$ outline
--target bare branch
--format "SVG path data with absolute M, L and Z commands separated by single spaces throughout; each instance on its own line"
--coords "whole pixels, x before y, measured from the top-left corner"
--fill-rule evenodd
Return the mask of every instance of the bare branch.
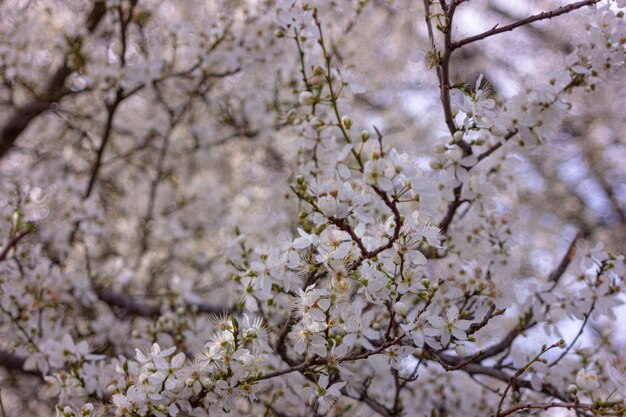
M 562 408 L 580 410 L 586 410 L 591 411 L 595 408 L 593 404 L 574 402 L 552 402 L 550 403 L 538 403 L 534 404 L 530 403 L 519 404 L 515 406 L 505 410 L 501 411 L 497 416 L 502 417 L 524 410 L 535 409 L 547 410 L 551 408 Z
M 598 3 L 601 0 L 584 0 L 569 5 L 560 7 L 552 11 L 544 12 L 534 15 L 505 26 L 499 27 L 495 26 L 491 29 L 480 34 L 460 40 L 451 44 L 451 49 L 454 50 L 474 42 L 505 32 L 510 31 L 537 21 L 548 19 L 588 6 Z
M 30 233 L 31 233 L 31 230 L 25 230 L 27 231 L 15 233 L 9 240 L 5 246 L 0 252 L 0 262 L 6 259 L 11 249 L 15 248 L 21 239 L 22 239 Z
M 162 312 L 162 306 L 158 304 L 139 300 L 132 296 L 127 294 L 118 292 L 102 286 L 96 286 L 94 290 L 99 299 L 113 307 L 117 307 L 132 315 L 146 317 L 153 317 L 160 316 Z M 222 307 L 201 303 L 187 303 L 187 308 L 201 313 L 218 314 L 232 311 L 232 308 Z
M 26 359 L 3 350 L 0 350 L 0 366 L 6 369 L 19 371 L 24 374 L 38 377 L 43 379 L 42 375 L 39 371 L 31 370 L 25 370 L 24 366 Z
M 52 104 L 58 101 L 70 91 L 65 88 L 65 82 L 67 78 L 73 71 L 69 63 L 69 55 L 65 55 L 64 64 L 56 71 L 48 81 L 44 90 L 40 96 L 45 99 L 36 98 L 22 107 L 16 108 L 8 121 L 0 131 L 0 159 L 2 159 L 13 146 L 18 138 L 31 122 L 35 118 L 50 108 Z M 106 5 L 104 0 L 96 0 L 92 10 L 86 21 L 86 26 L 89 33 L 93 33 L 104 16 L 106 12 Z

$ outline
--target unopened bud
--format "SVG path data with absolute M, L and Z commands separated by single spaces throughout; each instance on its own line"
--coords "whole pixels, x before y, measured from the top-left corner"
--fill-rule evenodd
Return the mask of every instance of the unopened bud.
M 456 117 L 456 116 L 459 112 L 459 107 L 457 105 L 453 104 L 450 107 L 452 117 Z
M 299 100 L 300 104 L 305 105 L 313 105 L 319 102 L 320 100 L 319 98 L 312 93 L 308 91 L 303 91 L 299 96 Z
M 343 116 L 341 120 L 342 123 L 345 128 L 349 130 L 351 128 L 352 124 L 352 120 L 347 116 Z
M 408 311 L 408 309 L 407 305 L 402 302 L 396 302 L 393 307 L 396 314 L 401 315 L 399 316 L 405 317 Z
M 453 136 L 454 142 L 459 142 L 463 139 L 464 133 L 463 135 L 463 131 L 457 130 L 454 134 Z
M 361 133 L 361 139 L 363 142 L 367 142 L 368 141 L 370 137 L 370 133 L 366 130 L 363 130 Z
M 503 128 L 498 126 L 494 126 L 489 129 L 490 133 L 494 135 L 494 136 L 501 137 L 506 135 L 507 131 L 507 130 Z
M 568 388 L 568 392 L 572 394 L 576 394 L 578 392 L 578 388 L 577 385 L 573 384 L 570 384 Z
M 311 120 L 310 123 L 313 128 L 317 129 L 325 125 L 324 121 L 316 117 Z
M 296 178 L 296 181 L 298 185 L 303 185 L 305 181 L 304 177 L 302 175 L 298 175 Z
M 443 168 L 443 164 L 440 160 L 436 159 L 432 159 L 429 163 L 430 168 L 434 170 L 438 170 Z
M 445 153 L 447 149 L 446 146 L 439 144 L 435 145 L 432 145 L 431 147 L 431 151 L 435 154 L 441 154 Z
M 313 74 L 317 76 L 325 75 L 324 74 L 324 70 L 321 66 L 317 65 L 316 64 L 313 68 Z
M 276 30 L 278 31 L 275 31 L 274 36 L 275 34 L 275 37 L 279 38 L 283 38 L 285 35 L 284 31 L 280 30 Z
M 84 417 L 90 416 L 94 411 L 94 407 L 93 404 L 89 403 L 83 406 L 81 410 L 81 416 Z
M 462 357 L 465 356 L 467 356 L 468 352 L 468 350 L 466 346 L 462 344 L 458 344 L 455 346 L 455 350 L 458 355 Z

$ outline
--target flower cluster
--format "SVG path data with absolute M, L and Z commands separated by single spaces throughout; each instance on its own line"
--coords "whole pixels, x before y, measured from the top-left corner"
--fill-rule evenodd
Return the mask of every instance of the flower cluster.
M 606 232 L 584 216 L 567 216 L 533 200 L 551 179 L 528 153 L 565 142 L 572 108 L 601 88 L 619 90 L 625 72 L 623 2 L 584 1 L 465 38 L 459 36 L 457 9 L 476 6 L 464 1 L 425 2 L 409 14 L 396 11 L 413 3 L 294 1 L 259 2 L 116 1 L 96 2 L 83 28 L 76 16 L 80 7 L 50 6 L 61 10 L 54 25 L 41 16 L 53 13 L 40 4 L 0 7 L 11 11 L 0 27 L 0 107 L 10 106 L 0 143 L 0 172 L 11 180 L 0 183 L 0 369 L 0 409 L 8 389 L 11 411 L 29 409 L 14 399 L 19 388 L 4 383 L 4 369 L 19 381 L 40 380 L 59 417 L 131 416 L 310 415 L 405 415 L 416 409 L 432 415 L 505 415 L 555 408 L 574 409 L 579 415 L 622 415 L 626 410 L 626 374 L 617 333 L 626 266 L 623 256 L 592 242 Z M 478 62 L 476 70 L 452 71 L 464 47 L 531 23 L 568 13 L 581 32 L 548 77 L 533 76 L 514 95 L 501 93 L 502 75 Z M 625 225 L 621 188 L 607 181 L 622 172 L 611 168 L 606 176 L 591 159 L 587 164 L 605 198 L 577 194 L 582 206 L 607 200 L 597 222 Z M 428 80 L 444 112 L 417 121 L 406 81 L 422 63 L 435 69 Z M 423 12 L 424 31 L 409 31 L 429 44 L 428 62 L 406 64 L 404 18 Z M 623 128 L 623 121 L 607 113 L 594 131 L 603 137 Z M 389 51 L 363 45 L 382 33 L 399 47 Z M 49 34 L 26 29 L 30 17 L 51 27 Z M 37 125 L 44 141 L 25 128 L 39 117 L 48 119 Z M 56 60 L 60 69 L 48 80 Z M 390 76 L 380 67 L 389 61 Z

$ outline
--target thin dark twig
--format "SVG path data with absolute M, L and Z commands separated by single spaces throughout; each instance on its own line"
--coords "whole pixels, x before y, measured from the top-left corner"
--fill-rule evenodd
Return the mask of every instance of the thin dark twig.
M 20 241 L 26 236 L 32 232 L 28 229 L 27 231 L 15 233 L 9 240 L 5 246 L 0 253 L 0 262 L 6 259 L 11 249 L 15 248 Z
M 500 27 L 497 25 L 491 29 L 482 33 L 454 42 L 451 45 L 452 50 L 454 50 L 469 44 L 504 32 L 511 31 L 515 29 L 529 24 L 538 21 L 552 18 L 560 15 L 565 14 L 580 8 L 598 3 L 601 0 L 583 0 L 569 5 L 560 7 L 552 11 L 544 12 L 522 19 L 511 24 Z

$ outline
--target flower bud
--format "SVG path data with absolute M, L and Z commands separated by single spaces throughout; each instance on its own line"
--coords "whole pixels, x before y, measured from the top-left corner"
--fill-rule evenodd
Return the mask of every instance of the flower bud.
M 455 346 L 455 350 L 458 355 L 462 357 L 468 355 L 468 350 L 466 346 L 462 344 L 458 344 Z
M 440 144 L 436 144 L 431 146 L 431 152 L 433 152 L 435 154 L 441 154 L 445 153 L 447 149 L 446 146 Z
M 457 130 L 454 134 L 453 136 L 454 142 L 460 142 L 463 138 L 464 134 L 463 131 L 459 130 Z
M 351 128 L 352 124 L 352 120 L 347 116 L 343 116 L 341 120 L 342 123 L 345 128 L 349 130 Z
M 304 177 L 303 175 L 299 175 L 296 177 L 296 181 L 298 185 L 303 185 L 305 181 Z
M 438 170 L 443 168 L 443 164 L 440 160 L 436 159 L 431 159 L 429 163 L 430 168 L 434 170 Z
M 285 36 L 285 35 L 284 31 L 280 30 L 278 30 L 274 32 L 275 37 L 280 38 L 286 37 Z
M 313 74 L 317 76 L 320 76 L 325 74 L 324 70 L 321 66 L 317 65 L 316 64 L 313 68 Z
M 393 307 L 396 314 L 401 315 L 399 316 L 405 317 L 408 311 L 408 309 L 407 305 L 402 302 L 396 302 Z
M 313 105 L 319 102 L 320 100 L 319 98 L 312 93 L 308 91 L 303 91 L 299 96 L 299 100 L 300 104 L 305 105 Z
M 578 387 L 574 384 L 570 384 L 568 388 L 568 392 L 572 394 L 576 394 L 578 391 Z
M 492 133 L 494 136 L 501 137 L 505 136 L 507 132 L 506 129 L 503 128 L 498 126 L 494 126 L 489 129 L 490 133 Z
M 94 411 L 94 407 L 93 404 L 89 403 L 88 403 L 84 405 L 81 410 L 81 416 L 84 417 L 90 416 Z
M 450 106 L 451 112 L 452 117 L 457 117 L 455 116 L 459 113 L 459 109 L 458 105 L 453 104 Z
M 316 117 L 310 121 L 311 126 L 316 129 L 317 129 L 325 125 L 324 121 Z
M 370 133 L 366 130 L 363 130 L 361 133 L 361 139 L 364 143 L 368 141 L 370 137 Z

